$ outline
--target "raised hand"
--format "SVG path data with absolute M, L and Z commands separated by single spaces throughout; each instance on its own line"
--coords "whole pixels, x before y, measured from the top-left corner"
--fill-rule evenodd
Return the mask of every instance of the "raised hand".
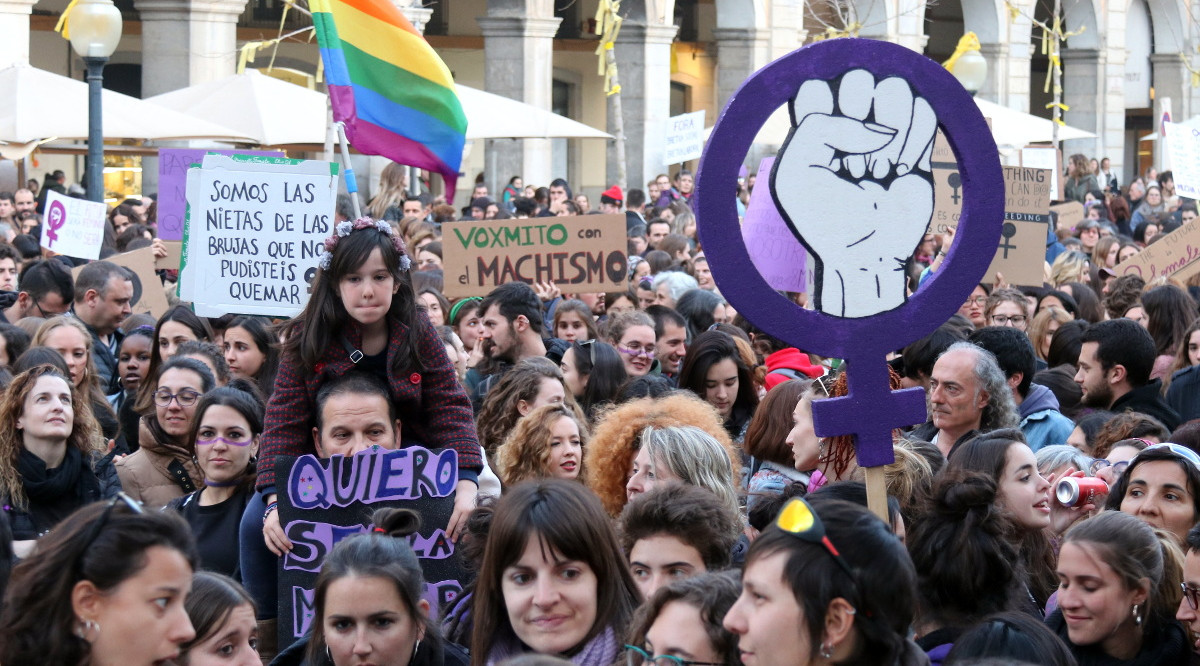
M 815 309 L 840 317 L 864 317 L 899 307 L 906 298 L 904 264 L 921 240 L 932 216 L 934 199 L 930 159 L 937 120 L 931 106 L 902 79 L 893 76 L 878 82 L 866 70 L 851 70 L 833 82 L 810 80 L 803 83 L 793 101 L 793 127 L 771 173 L 772 194 L 781 214 L 818 261 Z

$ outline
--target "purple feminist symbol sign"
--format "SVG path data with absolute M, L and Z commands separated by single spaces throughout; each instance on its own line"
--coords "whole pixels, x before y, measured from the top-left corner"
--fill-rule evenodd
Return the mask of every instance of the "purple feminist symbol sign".
M 66 210 L 64 204 L 60 201 L 54 200 L 48 208 L 46 217 L 47 225 L 46 233 L 48 240 L 47 246 L 52 248 L 54 241 L 58 240 L 57 231 L 63 227 L 66 221 Z
M 890 390 L 886 354 L 926 335 L 955 313 L 987 270 L 1002 230 L 1004 191 L 998 152 L 987 125 L 970 96 L 949 72 L 924 56 L 892 43 L 861 39 L 835 39 L 806 46 L 771 63 L 748 79 L 726 105 L 704 150 L 697 179 L 698 232 L 722 294 L 755 325 L 805 351 L 847 360 L 849 395 L 813 403 L 815 432 L 820 436 L 854 435 L 859 465 L 870 468 L 893 462 L 891 429 L 925 421 L 925 402 L 922 389 Z M 743 160 L 759 128 L 777 107 L 789 104 L 793 126 L 768 179 L 773 200 L 791 231 L 815 259 L 815 310 L 804 310 L 774 291 L 757 271 L 744 271 L 752 263 L 741 235 L 732 191 Z M 933 186 L 929 162 L 935 130 L 942 127 L 960 167 L 963 208 L 955 243 L 941 269 L 915 295 L 906 295 L 903 265 L 919 243 L 933 211 Z

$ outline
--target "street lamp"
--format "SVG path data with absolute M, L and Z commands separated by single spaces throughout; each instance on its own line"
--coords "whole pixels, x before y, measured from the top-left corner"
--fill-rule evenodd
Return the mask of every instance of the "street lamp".
M 960 40 L 953 55 L 943 65 L 949 70 L 968 92 L 974 95 L 981 89 L 986 81 L 988 66 L 986 59 L 980 53 L 981 46 L 975 32 L 968 32 Z
M 86 166 L 87 174 L 86 190 L 89 201 L 104 202 L 103 175 L 103 153 L 102 94 L 103 68 L 119 43 L 122 30 L 122 16 L 111 0 L 78 0 L 70 12 L 67 22 L 67 29 L 73 50 L 83 59 L 86 67 L 89 93 L 88 150 Z

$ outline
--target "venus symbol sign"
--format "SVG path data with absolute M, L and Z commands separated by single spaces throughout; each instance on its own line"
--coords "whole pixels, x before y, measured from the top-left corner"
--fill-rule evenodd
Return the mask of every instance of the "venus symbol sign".
M 891 429 L 925 421 L 925 401 L 921 388 L 890 391 L 886 355 L 928 334 L 954 314 L 983 276 L 998 245 L 1003 217 L 1004 189 L 997 149 L 986 123 L 966 90 L 940 65 L 904 47 L 874 40 L 834 39 L 803 47 L 767 65 L 744 82 L 723 109 L 702 155 L 697 181 L 698 234 L 721 292 L 746 318 L 771 334 L 807 352 L 846 360 L 849 396 L 814 403 L 814 424 L 818 436 L 854 435 L 858 464 L 869 469 L 893 462 Z M 771 113 L 782 104 L 790 108 L 792 128 L 768 179 L 763 178 L 784 221 L 816 261 L 814 310 L 804 310 L 773 290 L 752 266 L 739 226 L 734 196 L 737 175 L 755 135 Z M 917 293 L 907 295 L 904 263 L 921 241 L 933 212 L 934 192 L 930 161 L 935 131 L 941 127 L 958 161 L 963 206 L 955 242 L 940 270 Z
M 48 241 L 47 245 L 52 248 L 54 241 L 58 240 L 57 232 L 65 225 L 67 213 L 64 205 L 61 201 L 55 200 L 49 205 L 47 212 L 47 227 L 46 232 Z

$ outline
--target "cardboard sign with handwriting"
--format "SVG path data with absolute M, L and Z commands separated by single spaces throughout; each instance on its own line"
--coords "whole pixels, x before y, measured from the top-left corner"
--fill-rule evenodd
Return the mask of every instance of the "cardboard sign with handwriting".
M 1084 205 L 1076 201 L 1069 201 L 1049 207 L 1051 211 L 1055 212 L 1057 216 L 1056 229 L 1074 229 L 1086 216 Z
M 1049 202 L 1051 175 L 1049 170 L 1014 167 L 1003 167 L 1006 192 L 1005 221 L 999 246 L 987 274 L 990 280 L 999 271 L 1008 283 L 1018 286 L 1041 286 L 1044 280 L 1044 267 L 1047 231 L 1049 220 Z
M 474 221 L 470 220 L 447 223 L 443 229 L 444 294 L 449 298 L 486 295 L 495 287 L 510 282 L 552 282 L 568 293 L 612 291 L 624 289 L 627 283 L 628 269 L 625 214 Z
M 1163 237 L 1115 267 L 1114 271 L 1118 276 L 1132 273 L 1138 275 L 1148 282 L 1158 277 L 1170 277 L 1180 280 L 1185 280 L 1196 273 L 1200 273 L 1200 221 L 1192 221 Z

